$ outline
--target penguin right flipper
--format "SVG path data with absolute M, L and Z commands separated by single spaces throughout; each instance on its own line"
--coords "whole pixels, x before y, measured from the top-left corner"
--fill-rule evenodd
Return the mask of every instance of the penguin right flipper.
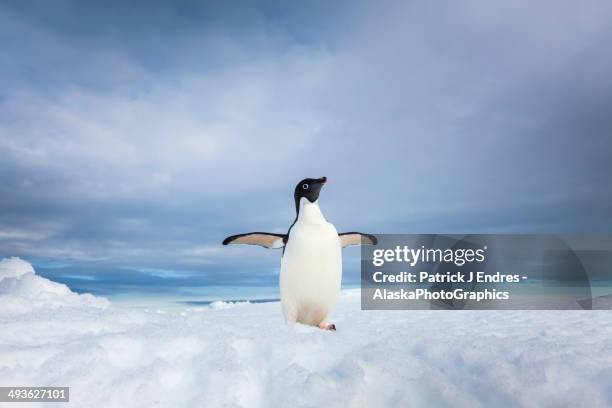
M 223 241 L 223 245 L 233 244 L 237 244 L 258 245 L 263 247 L 276 249 L 285 246 L 286 234 L 281 234 L 262 232 L 249 232 L 251 233 L 239 234 L 228 237 Z
M 376 245 L 378 242 L 377 238 L 374 235 L 356 232 L 347 232 L 343 233 L 338 234 L 340 238 L 342 248 L 349 246 L 366 244 L 371 245 Z

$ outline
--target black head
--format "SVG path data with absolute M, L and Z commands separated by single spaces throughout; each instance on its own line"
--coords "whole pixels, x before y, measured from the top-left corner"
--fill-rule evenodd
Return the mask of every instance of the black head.
M 299 209 L 299 203 L 301 198 L 303 197 L 307 198 L 310 202 L 314 202 L 318 199 L 321 189 L 328 179 L 326 177 L 322 177 L 317 179 L 307 178 L 299 182 L 296 187 L 294 192 L 294 196 L 296 205 L 296 209 Z

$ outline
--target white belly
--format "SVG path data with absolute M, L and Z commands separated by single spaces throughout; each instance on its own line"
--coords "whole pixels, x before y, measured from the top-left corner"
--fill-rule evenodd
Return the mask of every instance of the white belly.
M 303 223 L 297 222 L 292 229 L 281 261 L 280 282 L 281 299 L 286 320 L 290 322 L 300 322 L 305 324 L 316 325 L 324 322 L 335 306 L 340 293 L 342 269 L 341 247 L 337 231 L 332 224 L 326 222 L 316 223 Z

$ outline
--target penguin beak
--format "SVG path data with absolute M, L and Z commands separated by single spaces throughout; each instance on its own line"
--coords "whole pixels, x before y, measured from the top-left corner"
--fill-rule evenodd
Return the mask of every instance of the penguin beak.
M 319 183 L 323 185 L 324 184 L 327 182 L 327 177 L 324 176 L 317 180 L 318 182 Z

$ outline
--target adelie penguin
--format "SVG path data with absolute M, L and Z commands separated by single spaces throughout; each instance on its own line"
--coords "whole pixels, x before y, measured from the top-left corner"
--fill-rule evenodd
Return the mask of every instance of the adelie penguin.
M 297 322 L 318 327 L 327 330 L 336 330 L 335 325 L 328 322 L 328 317 L 334 308 L 340 293 L 342 270 L 342 258 L 341 249 L 347 246 L 365 244 L 376 244 L 377 240 L 373 235 L 356 232 L 338 233 L 335 227 L 325 219 L 319 206 L 318 199 L 322 188 L 327 181 L 326 177 L 316 179 L 308 178 L 299 182 L 295 188 L 294 194 L 296 217 L 286 234 L 281 234 L 262 232 L 254 232 L 230 236 L 223 241 L 223 245 L 234 244 L 245 244 L 258 245 L 268 248 L 283 248 L 281 261 L 280 282 L 281 301 L 285 320 L 291 324 Z

